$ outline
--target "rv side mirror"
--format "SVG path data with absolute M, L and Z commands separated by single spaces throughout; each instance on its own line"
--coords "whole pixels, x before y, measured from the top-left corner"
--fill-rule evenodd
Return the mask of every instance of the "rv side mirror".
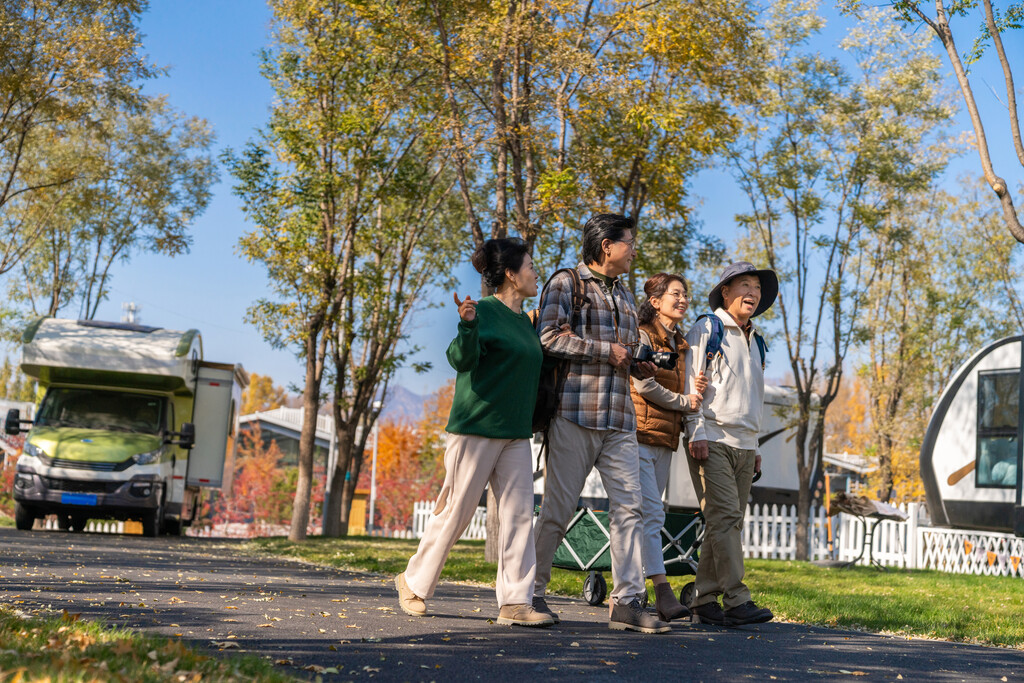
M 6 417 L 5 426 L 5 430 L 8 435 L 18 435 L 20 432 L 20 410 L 15 408 L 9 410 Z
M 179 445 L 183 448 L 188 449 L 192 449 L 195 443 L 195 428 L 193 423 L 183 423 L 181 426 Z

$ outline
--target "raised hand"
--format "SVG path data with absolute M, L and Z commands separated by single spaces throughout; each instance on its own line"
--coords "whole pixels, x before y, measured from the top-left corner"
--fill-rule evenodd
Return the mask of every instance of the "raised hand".
M 476 302 L 467 295 L 465 301 L 459 301 L 459 295 L 454 293 L 455 301 L 455 305 L 459 306 L 459 315 L 466 323 L 472 323 L 476 317 Z
M 476 316 L 476 310 L 477 302 L 467 295 L 464 301 L 460 301 L 457 293 L 453 293 L 454 301 L 458 307 L 458 311 L 461 319 L 466 322 L 470 322 L 474 320 Z

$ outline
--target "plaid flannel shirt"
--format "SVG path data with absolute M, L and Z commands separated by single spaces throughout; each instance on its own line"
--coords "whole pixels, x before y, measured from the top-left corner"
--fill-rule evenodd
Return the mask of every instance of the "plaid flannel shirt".
M 614 368 L 607 362 L 613 343 L 622 343 L 634 351 L 639 340 L 638 324 L 634 298 L 619 281 L 612 291 L 581 262 L 577 267 L 584 291 L 590 300 L 591 332 L 586 334 L 587 306 L 582 306 L 577 327 L 570 330 L 572 277 L 567 272 L 552 279 L 539 305 L 539 336 L 545 353 L 571 361 L 560 399 L 558 415 L 584 428 L 632 432 L 636 429 L 635 411 L 629 390 L 630 373 L 628 368 Z M 618 308 L 617 326 L 611 300 L 612 295 Z

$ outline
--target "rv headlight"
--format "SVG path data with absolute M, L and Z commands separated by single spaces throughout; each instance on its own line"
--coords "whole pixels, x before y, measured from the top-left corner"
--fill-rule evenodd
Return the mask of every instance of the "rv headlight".
M 159 460 L 163 451 L 162 447 L 146 453 L 136 454 L 131 457 L 136 464 L 143 465 L 151 464 Z
M 46 455 L 41 448 L 38 447 L 27 441 L 23 445 L 23 454 L 28 456 L 35 457 L 46 457 Z

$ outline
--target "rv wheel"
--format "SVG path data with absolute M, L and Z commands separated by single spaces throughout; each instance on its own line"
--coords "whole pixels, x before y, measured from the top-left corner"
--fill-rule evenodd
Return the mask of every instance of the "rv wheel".
M 590 572 L 584 582 L 583 590 L 583 594 L 588 603 L 593 606 L 601 605 L 607 594 L 607 584 L 602 574 L 595 572 Z
M 76 533 L 83 532 L 88 524 L 89 518 L 81 514 L 75 514 L 70 516 L 70 530 Z
M 161 495 L 160 502 L 157 508 L 148 513 L 145 513 L 142 519 L 143 531 L 143 535 L 149 537 L 155 537 L 160 535 L 162 528 L 164 510 L 163 499 Z
M 33 528 L 35 517 L 34 513 L 20 502 L 15 502 L 15 514 L 16 528 L 19 530 L 30 530 Z

